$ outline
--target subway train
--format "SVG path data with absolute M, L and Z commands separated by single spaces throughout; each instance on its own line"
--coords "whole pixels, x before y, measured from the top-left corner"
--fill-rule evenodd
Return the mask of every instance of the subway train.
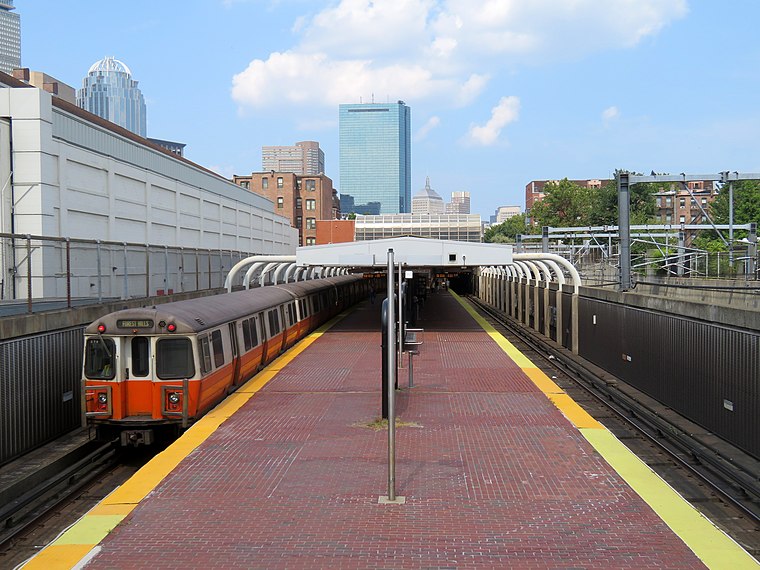
M 108 314 L 89 325 L 85 330 L 83 376 L 83 404 L 88 424 L 96 429 L 96 438 L 103 440 L 118 440 L 123 447 L 145 445 L 176 436 L 292 345 L 345 308 L 367 297 L 371 289 L 382 284 L 359 276 L 341 276 L 287 284 L 275 285 L 141 308 L 127 309 Z

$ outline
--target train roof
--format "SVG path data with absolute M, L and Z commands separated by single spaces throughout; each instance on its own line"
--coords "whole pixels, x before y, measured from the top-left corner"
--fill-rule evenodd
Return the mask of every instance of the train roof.
M 97 334 L 97 326 L 102 323 L 106 325 L 109 332 L 115 330 L 117 320 L 152 320 L 154 326 L 163 321 L 167 323 L 172 322 L 177 325 L 176 334 L 199 332 L 242 317 L 246 315 L 254 314 L 305 295 L 357 280 L 356 276 L 342 276 L 321 279 L 312 281 L 261 287 L 252 289 L 173 302 L 148 307 L 125 309 L 104 316 L 88 326 L 85 332 L 89 334 Z M 155 329 L 154 333 L 163 332 Z

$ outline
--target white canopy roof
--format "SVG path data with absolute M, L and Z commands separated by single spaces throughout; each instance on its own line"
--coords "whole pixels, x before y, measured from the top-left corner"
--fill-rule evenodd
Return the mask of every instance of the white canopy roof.
M 379 267 L 387 267 L 387 254 L 389 249 L 393 249 L 395 262 L 414 267 L 466 267 L 507 265 L 512 263 L 512 246 L 503 244 L 490 244 L 428 239 L 412 237 L 402 237 L 389 239 L 300 247 L 296 250 L 296 262 L 298 266 Z

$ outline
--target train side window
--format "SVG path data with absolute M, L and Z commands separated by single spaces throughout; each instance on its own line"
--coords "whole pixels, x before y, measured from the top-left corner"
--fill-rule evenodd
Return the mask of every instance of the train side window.
M 244 344 L 244 350 L 249 351 L 253 345 L 251 339 L 251 323 L 252 319 L 246 319 L 242 321 L 242 325 Z
M 96 338 L 90 338 L 87 342 L 85 352 L 85 358 L 84 373 L 87 378 L 109 380 L 115 378 L 115 344 L 113 340 L 109 338 L 98 337 Z
M 209 342 L 208 336 L 207 335 L 200 339 L 201 363 L 201 367 L 204 374 L 210 372 L 212 369 Z
M 270 310 L 268 315 L 270 328 L 270 335 L 275 335 L 280 332 L 279 317 L 276 309 L 272 309 L 274 310 Z
M 288 304 L 288 306 L 289 326 L 293 326 L 296 322 L 295 307 L 295 303 L 293 302 Z
M 186 338 L 167 338 L 159 339 L 157 343 L 156 354 L 156 372 L 158 377 L 162 379 L 172 379 L 189 378 L 195 375 L 192 351 L 192 345 L 190 339 Z
M 131 371 L 134 376 L 144 377 L 148 375 L 150 371 L 150 356 L 149 351 L 150 341 L 148 337 L 133 337 L 131 340 Z
M 211 343 L 213 351 L 214 359 L 214 364 L 216 368 L 221 367 L 224 363 L 224 353 L 222 336 L 220 330 L 216 330 L 211 333 Z
M 258 327 L 258 320 L 256 317 L 252 317 L 249 319 L 250 325 L 250 331 L 252 343 L 252 347 L 258 346 L 260 342 L 259 340 Z

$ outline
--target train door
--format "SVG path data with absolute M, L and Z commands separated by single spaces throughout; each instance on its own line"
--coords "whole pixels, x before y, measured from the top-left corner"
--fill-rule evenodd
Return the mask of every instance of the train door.
M 235 321 L 229 324 L 229 333 L 231 341 L 231 345 L 233 368 L 233 373 L 231 385 L 237 385 L 240 380 L 240 375 L 241 359 L 239 358 L 240 352 L 239 348 L 238 325 Z
M 123 337 L 124 367 L 123 371 L 125 380 L 123 384 L 124 398 L 126 405 L 125 416 L 152 415 L 152 394 L 153 390 L 151 368 L 151 338 L 146 336 Z

